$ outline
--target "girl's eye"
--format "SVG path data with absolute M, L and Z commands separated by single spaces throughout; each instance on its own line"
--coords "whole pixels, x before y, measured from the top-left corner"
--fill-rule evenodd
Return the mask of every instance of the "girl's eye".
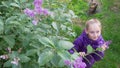
M 95 32 L 98 33 L 99 33 L 99 31 Z
M 92 30 L 90 33 L 94 33 Z

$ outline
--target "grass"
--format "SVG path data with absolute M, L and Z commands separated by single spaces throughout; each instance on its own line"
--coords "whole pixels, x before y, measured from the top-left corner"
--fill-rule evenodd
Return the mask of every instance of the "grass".
M 103 33 L 102 34 L 105 40 L 112 40 L 112 45 L 111 43 L 110 47 L 105 53 L 104 59 L 94 64 L 93 68 L 120 68 L 120 56 L 119 52 L 120 54 L 120 48 L 119 50 L 120 46 L 120 12 L 119 8 L 120 10 L 120 6 L 119 3 L 120 5 L 120 0 L 101 0 L 103 1 L 102 12 L 94 15 L 91 17 L 95 17 L 101 20 L 103 27 L 103 31 L 102 31 Z M 116 4 L 117 2 L 117 6 Z

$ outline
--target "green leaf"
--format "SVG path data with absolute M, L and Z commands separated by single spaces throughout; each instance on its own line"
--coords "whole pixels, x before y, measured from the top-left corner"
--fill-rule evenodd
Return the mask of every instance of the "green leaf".
M 43 28 L 47 29 L 51 28 L 51 26 L 47 24 L 41 24 Z
M 93 48 L 89 45 L 87 47 L 87 51 L 88 53 L 92 53 L 93 52 Z
M 0 33 L 3 33 L 4 28 L 4 24 L 2 20 L 0 18 Z
M 53 21 L 52 25 L 54 29 L 58 31 L 58 28 L 56 23 L 54 22 Z
M 35 62 L 32 60 L 33 61 L 29 61 L 29 62 L 24 64 L 23 66 L 22 64 L 22 68 L 41 68 L 37 62 Z
M 15 3 L 11 3 L 10 5 L 14 7 L 20 8 L 20 6 L 19 5 Z
M 32 50 L 28 50 L 26 54 L 27 56 L 31 56 L 35 54 L 36 52 L 37 54 L 37 50 L 35 49 L 30 49 Z
M 22 68 L 21 65 L 22 64 L 14 65 L 16 64 L 12 64 L 12 68 Z
M 17 57 L 19 56 L 17 55 L 19 55 L 17 51 L 11 51 L 13 52 L 8 54 L 9 58 L 13 59 Z
M 28 1 L 26 0 L 22 0 L 19 2 L 24 3 L 28 4 L 29 3 L 25 3 Z
M 30 33 L 24 36 L 21 37 L 23 37 L 22 44 L 25 48 L 28 44 L 29 46 L 30 39 L 32 36 Z
M 48 37 L 42 37 L 38 39 L 40 40 L 39 41 L 44 45 L 50 47 L 55 47 L 54 43 L 47 38 Z
M 17 3 L 19 3 L 19 1 L 17 0 L 13 0 Z
M 17 21 L 10 21 L 9 24 L 19 25 L 21 24 Z
M 64 60 L 70 59 L 70 53 L 66 51 L 58 51 L 57 54 Z
M 19 56 L 20 60 L 20 62 L 27 62 L 31 59 L 30 58 L 23 54 Z
M 65 60 L 61 59 L 58 64 L 60 68 L 61 67 L 64 67 L 65 63 L 64 65 L 64 61 Z
M 12 66 L 11 61 L 12 60 L 9 60 L 4 63 L 4 67 L 8 67 Z
M 40 66 L 45 64 L 49 62 L 53 57 L 54 56 L 53 52 L 49 51 L 45 52 L 44 52 L 41 54 L 39 56 L 38 62 Z
M 67 30 L 67 26 L 65 25 L 61 24 L 61 28 L 63 31 L 67 31 L 66 28 Z
M 12 16 L 6 19 L 6 24 L 7 24 L 11 21 L 15 20 L 17 17 L 18 16 Z
M 100 47 L 95 50 L 102 51 L 102 48 Z
M 80 53 L 75 53 L 70 56 L 74 59 L 75 59 L 79 57 L 80 57 L 79 54 Z
M 6 7 L 10 6 L 6 3 L 7 2 L 2 1 L 2 5 Z
M 3 37 L 4 39 L 8 44 L 12 49 L 15 44 L 15 40 L 13 36 L 7 35 L 9 36 L 5 36 Z
M 68 41 L 60 40 L 58 43 L 58 44 L 61 48 L 69 50 L 70 49 L 74 46 L 73 43 L 72 43 Z
M 58 67 L 58 63 L 61 59 L 61 57 L 56 54 L 54 54 L 54 56 L 51 61 L 52 65 L 56 67 Z

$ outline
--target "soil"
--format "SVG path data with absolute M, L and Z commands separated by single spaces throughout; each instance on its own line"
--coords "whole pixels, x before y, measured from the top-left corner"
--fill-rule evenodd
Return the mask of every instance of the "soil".
M 114 12 L 120 12 L 120 1 L 119 0 L 115 0 L 113 4 L 114 5 L 110 7 L 110 10 Z

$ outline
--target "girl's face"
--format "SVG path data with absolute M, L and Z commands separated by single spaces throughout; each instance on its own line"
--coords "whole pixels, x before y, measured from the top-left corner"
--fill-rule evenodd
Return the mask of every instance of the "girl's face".
M 90 24 L 88 28 L 88 29 L 85 30 L 88 35 L 89 38 L 93 40 L 97 40 L 101 34 L 101 28 L 98 24 L 94 23 L 95 24 Z

